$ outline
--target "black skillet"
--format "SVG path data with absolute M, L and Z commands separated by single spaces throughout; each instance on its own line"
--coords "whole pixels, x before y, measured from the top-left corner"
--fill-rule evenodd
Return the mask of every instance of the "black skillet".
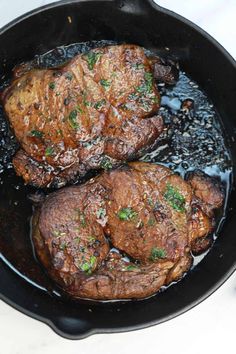
M 198 27 L 181 17 L 154 4 L 153 0 L 121 0 L 87 1 L 71 0 L 52 4 L 35 10 L 15 20 L 0 31 L 0 60 L 1 64 L 0 77 L 11 70 L 18 63 L 31 59 L 35 54 L 39 54 L 61 45 L 70 43 L 104 39 L 136 43 L 147 48 L 158 48 L 161 52 L 166 46 L 178 58 L 180 65 L 206 92 L 213 102 L 222 118 L 228 145 L 231 152 L 234 169 L 236 165 L 236 146 L 235 142 L 236 122 L 236 63 L 224 49 L 212 38 Z M 236 267 L 236 219 L 235 215 L 236 203 L 235 190 L 233 186 L 228 206 L 227 217 L 214 246 L 205 258 L 182 281 L 153 297 L 143 301 L 117 302 L 102 304 L 82 302 L 76 303 L 62 300 L 58 297 L 50 295 L 27 282 L 10 269 L 0 257 L 0 298 L 20 311 L 48 324 L 58 333 L 66 338 L 80 339 L 93 333 L 127 331 L 154 325 L 175 317 L 196 305 L 207 297 L 221 285 L 232 273 Z

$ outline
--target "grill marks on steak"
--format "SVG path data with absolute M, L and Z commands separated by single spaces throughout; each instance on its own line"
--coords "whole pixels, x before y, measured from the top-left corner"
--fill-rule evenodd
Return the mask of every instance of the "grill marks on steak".
M 68 293 L 75 297 L 102 299 L 144 298 L 157 292 L 160 287 L 180 278 L 190 268 L 192 260 L 191 250 L 199 252 L 206 247 L 206 238 L 213 226 L 213 209 L 220 207 L 223 201 L 223 192 L 218 184 L 203 173 L 198 172 L 189 175 L 189 181 L 185 181 L 166 167 L 145 163 L 135 162 L 111 171 L 106 172 L 82 185 L 67 188 L 50 194 L 37 212 L 34 217 L 33 239 L 38 256 L 51 277 Z M 129 262 L 118 253 L 113 250 L 107 240 L 107 236 L 111 244 L 130 257 Z M 206 192 L 207 185 L 208 195 L 196 192 L 202 189 Z
M 117 161 L 123 161 L 137 156 L 139 150 L 152 145 L 163 130 L 163 120 L 156 114 L 161 100 L 152 75 L 158 76 L 152 60 L 147 58 L 142 48 L 134 45 L 118 45 L 91 50 L 89 53 L 77 56 L 64 66 L 57 69 L 34 69 L 19 71 L 10 85 L 2 95 L 5 110 L 16 137 L 22 148 L 14 157 L 13 162 L 16 172 L 27 182 L 43 188 L 52 184 L 61 186 L 78 175 L 82 175 L 90 169 L 98 168 L 104 165 L 104 157 L 111 164 Z

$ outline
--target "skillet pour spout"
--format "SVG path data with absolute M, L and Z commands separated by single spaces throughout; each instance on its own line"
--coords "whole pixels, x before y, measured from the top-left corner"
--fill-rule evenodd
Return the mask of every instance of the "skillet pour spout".
M 39 55 L 61 46 L 79 42 L 107 40 L 119 43 L 131 43 L 140 45 L 161 56 L 169 56 L 179 62 L 181 70 L 197 82 L 210 98 L 221 118 L 225 133 L 225 140 L 232 162 L 234 175 L 236 154 L 236 107 L 235 103 L 236 81 L 236 64 L 232 57 L 210 36 L 191 22 L 157 5 L 151 0 L 100 0 L 70 1 L 66 0 L 44 6 L 22 16 L 0 30 L 0 59 L 3 64 L 0 69 L 0 77 L 10 78 L 13 68 L 21 62 L 26 62 Z M 223 211 L 227 217 L 218 229 L 218 235 L 213 246 L 205 258 L 179 282 L 154 296 L 140 301 L 116 301 L 102 302 L 78 300 L 73 301 L 61 295 L 58 289 L 49 286 L 49 290 L 31 281 L 17 270 L 17 265 L 9 264 L 9 253 L 3 253 L 3 248 L 0 242 L 0 298 L 18 310 L 51 326 L 59 335 L 72 339 L 80 339 L 94 333 L 120 332 L 138 329 L 158 324 L 183 313 L 201 302 L 216 290 L 236 270 L 236 258 L 234 250 L 236 246 L 235 230 L 236 226 L 236 196 L 235 181 L 231 182 L 228 193 L 227 208 Z M 29 241 L 29 220 L 32 214 L 32 205 L 24 203 L 28 195 L 35 192 L 22 185 L 19 190 L 13 188 L 13 184 L 19 184 L 17 177 L 13 175 L 0 189 L 0 201 L 1 215 L 9 215 L 9 202 L 17 193 L 21 210 L 17 220 L 15 230 L 17 236 L 20 225 L 24 233 L 24 239 Z M 5 225 L 4 234 L 10 237 L 12 220 L 8 216 L 9 224 Z M 20 252 L 23 245 L 18 241 L 18 248 L 13 252 Z M 37 269 L 40 269 L 39 265 L 35 262 Z M 33 250 L 29 246 L 29 253 Z M 5 235 L 0 235 L 0 240 Z

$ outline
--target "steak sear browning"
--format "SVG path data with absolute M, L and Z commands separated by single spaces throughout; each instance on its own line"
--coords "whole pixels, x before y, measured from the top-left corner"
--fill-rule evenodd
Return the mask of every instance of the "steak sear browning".
M 65 188 L 49 195 L 35 213 L 33 220 L 33 239 L 37 255 L 49 274 L 67 293 L 76 298 L 88 298 L 97 300 L 143 298 L 156 293 L 161 287 L 179 279 L 192 265 L 192 252 L 199 253 L 209 246 L 209 235 L 212 231 L 214 223 L 213 210 L 220 207 L 223 202 L 224 195 L 218 182 L 201 172 L 192 173 L 186 181 L 166 167 L 142 162 L 134 162 L 113 170 L 107 171 L 82 185 Z M 208 198 L 203 192 L 207 189 Z
M 161 117 L 157 115 L 160 104 L 160 96 L 155 81 L 155 77 L 166 82 L 171 81 L 171 67 L 159 64 L 158 69 L 153 59 L 146 57 L 143 48 L 133 45 L 117 45 L 94 49 L 85 54 L 78 55 L 65 65 L 58 68 L 48 69 L 38 69 L 25 65 L 15 71 L 15 76 L 11 84 L 2 94 L 2 99 L 7 117 L 21 147 L 14 157 L 13 162 L 16 171 L 25 181 L 39 187 L 46 187 L 53 186 L 60 187 L 70 181 L 75 180 L 77 176 L 82 176 L 91 169 L 107 168 L 138 156 L 146 149 L 154 144 L 163 130 L 163 122 Z

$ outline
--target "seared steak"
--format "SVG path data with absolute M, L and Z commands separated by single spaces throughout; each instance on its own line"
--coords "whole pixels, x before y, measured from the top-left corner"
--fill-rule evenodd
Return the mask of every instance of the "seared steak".
M 27 65 L 15 72 L 15 77 L 11 84 L 2 95 L 5 111 L 21 148 L 14 157 L 13 162 L 17 174 L 23 177 L 25 181 L 39 187 L 43 187 L 52 185 L 61 186 L 73 179 L 78 175 L 84 175 L 89 169 L 107 168 L 122 161 L 131 159 L 137 156 L 141 150 L 152 145 L 163 130 L 163 120 L 157 114 L 160 103 L 160 99 L 154 78 L 172 83 L 177 78 L 171 66 L 163 66 L 159 59 L 146 57 L 143 49 L 134 45 L 118 45 L 91 50 L 88 54 L 78 55 L 63 67 L 51 69 L 31 69 L 27 71 Z
M 180 278 L 191 266 L 192 259 L 191 252 L 194 248 L 198 252 L 206 248 L 207 238 L 213 227 L 213 210 L 222 206 L 224 196 L 220 186 L 214 179 L 198 171 L 188 176 L 189 181 L 185 181 L 166 167 L 147 163 L 135 162 L 106 172 L 82 185 L 69 187 L 50 194 L 34 215 L 33 240 L 38 257 L 52 278 L 68 293 L 74 297 L 98 299 L 112 299 L 143 298 L 151 295 L 158 291 L 160 287 Z M 114 247 L 120 251 L 118 254 Z

